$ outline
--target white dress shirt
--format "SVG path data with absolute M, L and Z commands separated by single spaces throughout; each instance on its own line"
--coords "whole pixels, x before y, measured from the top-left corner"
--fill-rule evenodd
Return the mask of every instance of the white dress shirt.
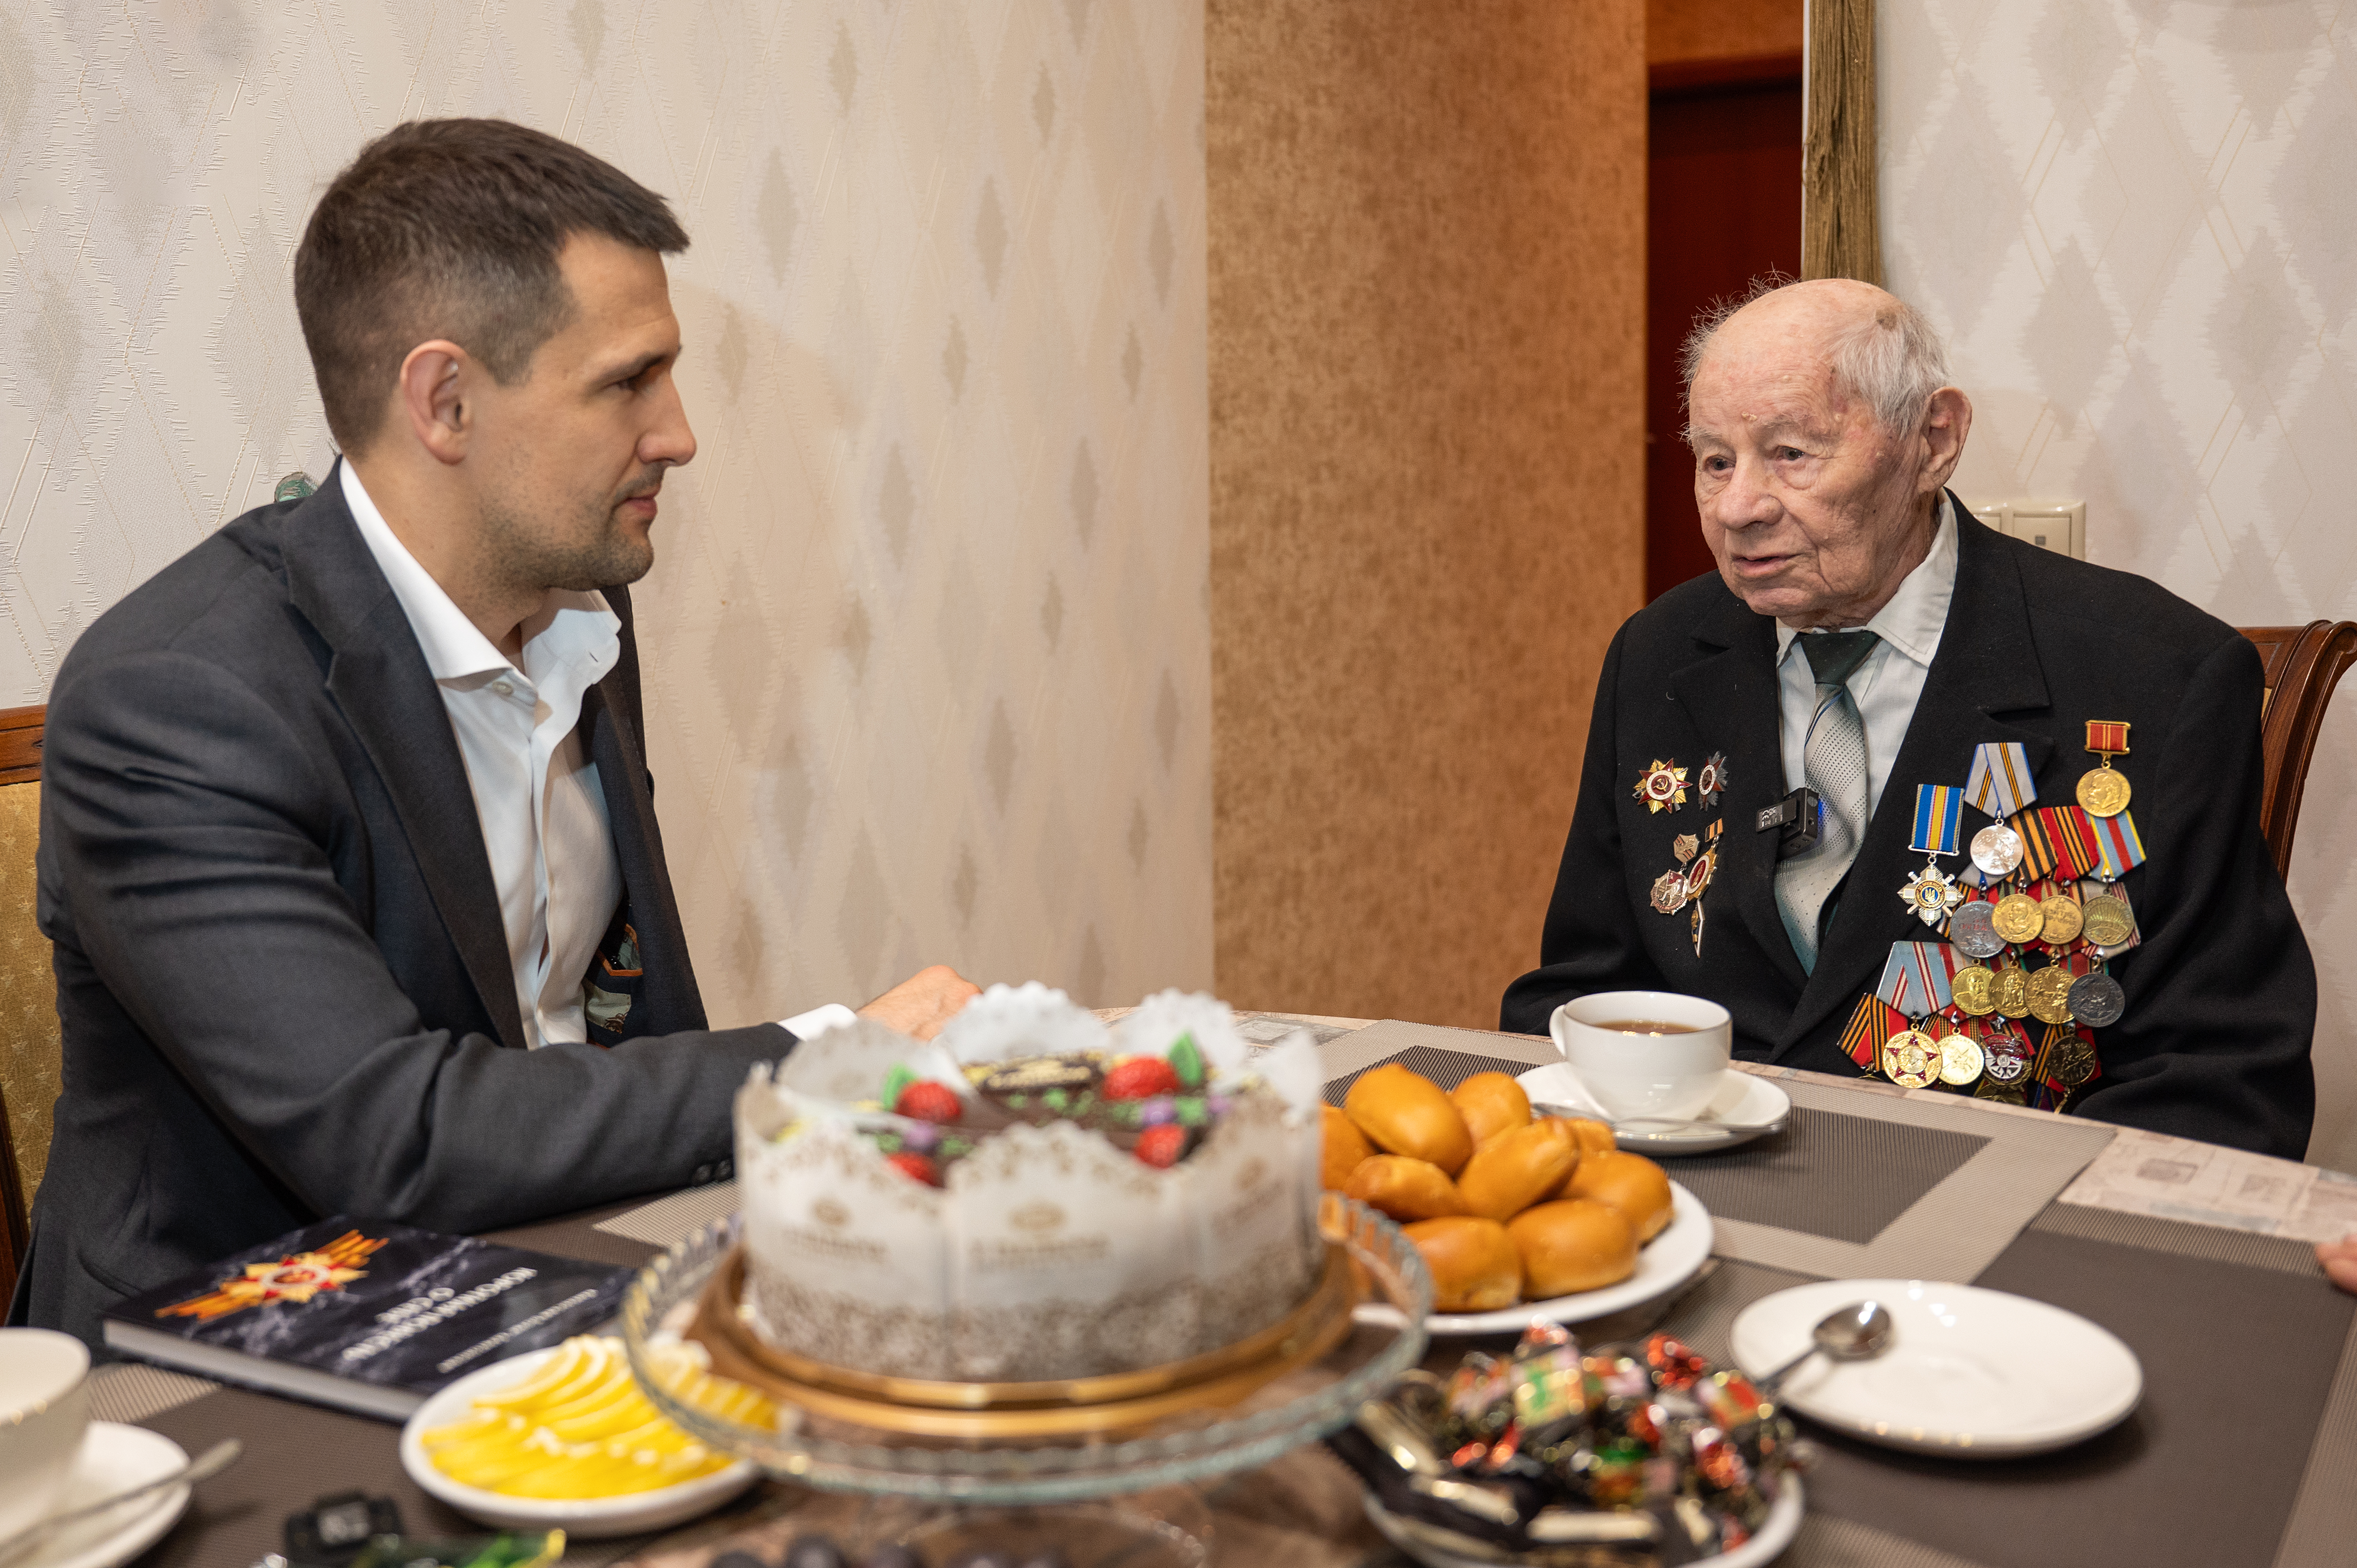
M 1957 563 L 1957 528 L 1949 499 L 1943 494 L 1936 534 L 1927 556 L 1903 581 L 1890 600 L 1864 626 L 1881 639 L 1846 682 L 1862 720 L 1867 749 L 1869 815 L 1878 808 L 1898 751 L 1908 730 L 1943 633 L 1953 591 Z M 1780 622 L 1777 627 L 1780 684 L 1781 752 L 1787 789 L 1797 789 L 1804 783 L 1807 729 L 1818 703 L 1814 676 L 1805 652 L 1794 647 L 1803 633 Z
M 466 768 L 491 869 L 528 1047 L 587 1040 L 582 983 L 625 892 L 597 769 L 584 753 L 577 725 L 582 699 L 619 658 L 619 620 L 600 593 L 553 590 L 523 628 L 521 671 L 488 640 L 391 531 L 349 461 L 339 466 L 342 494 L 364 540 L 403 608 L 441 693 Z M 854 1020 L 850 1008 L 832 1003 L 782 1022 L 801 1038 Z

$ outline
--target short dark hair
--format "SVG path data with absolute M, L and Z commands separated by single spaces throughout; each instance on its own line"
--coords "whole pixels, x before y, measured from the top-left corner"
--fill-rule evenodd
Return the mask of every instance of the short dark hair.
M 364 145 L 330 185 L 309 220 L 295 262 L 295 299 L 330 431 L 344 451 L 361 450 L 374 436 L 403 360 L 418 343 L 442 337 L 461 345 L 505 385 L 526 374 L 535 350 L 567 322 L 576 305 L 557 263 L 568 238 L 587 231 L 660 254 L 683 252 L 690 242 L 662 198 L 578 146 L 522 125 L 497 119 L 443 119 L 403 124 Z

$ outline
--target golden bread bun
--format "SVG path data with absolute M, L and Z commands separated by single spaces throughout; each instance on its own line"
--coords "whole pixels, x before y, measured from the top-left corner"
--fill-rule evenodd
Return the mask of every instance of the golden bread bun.
M 1567 1127 L 1559 1120 L 1548 1119 L 1507 1131 L 1481 1145 L 1458 1176 L 1458 1185 L 1468 1212 L 1502 1222 L 1556 1191 L 1572 1176 L 1582 1156 Z
M 1527 1094 L 1514 1078 L 1502 1072 L 1492 1071 L 1475 1074 L 1448 1092 L 1448 1098 L 1459 1112 L 1478 1146 L 1497 1134 L 1529 1125 L 1532 1111 Z
M 1640 1242 L 1651 1240 L 1672 1219 L 1673 1200 L 1668 1179 L 1661 1166 L 1641 1155 L 1617 1152 L 1583 1157 L 1564 1192 L 1565 1197 L 1603 1202 L 1620 1210 L 1634 1227 Z
M 1472 1217 L 1433 1219 L 1405 1226 L 1405 1234 L 1416 1245 L 1435 1279 L 1435 1310 L 1448 1312 L 1484 1312 L 1512 1305 L 1522 1294 L 1522 1263 L 1520 1254 L 1506 1228 L 1493 1220 Z
M 1452 1176 L 1464 1166 L 1473 1152 L 1473 1139 L 1461 1114 L 1448 1096 L 1427 1079 L 1394 1063 L 1378 1067 L 1361 1075 L 1346 1093 L 1344 1112 L 1379 1150 L 1434 1164 Z
M 1606 1123 L 1584 1118 L 1557 1118 L 1570 1133 L 1579 1148 L 1583 1160 L 1597 1155 L 1609 1155 L 1617 1152 L 1617 1143 L 1611 1128 Z M 1568 1197 L 1572 1176 L 1567 1175 L 1563 1184 L 1546 1197 Z
M 1375 1155 L 1359 1163 L 1342 1189 L 1348 1196 L 1368 1204 L 1396 1220 L 1405 1222 L 1466 1214 L 1464 1199 L 1448 1176 L 1431 1163 L 1399 1155 Z
M 1351 1175 L 1363 1160 L 1372 1156 L 1375 1151 L 1357 1127 L 1340 1109 L 1329 1104 L 1322 1107 L 1321 1186 L 1328 1190 L 1346 1190 Z
M 1541 1204 L 1519 1215 L 1505 1227 L 1522 1259 L 1528 1298 L 1541 1300 L 1598 1288 L 1623 1281 L 1635 1272 L 1640 1244 L 1631 1222 L 1620 1210 L 1606 1204 L 1584 1199 L 1566 1199 Z

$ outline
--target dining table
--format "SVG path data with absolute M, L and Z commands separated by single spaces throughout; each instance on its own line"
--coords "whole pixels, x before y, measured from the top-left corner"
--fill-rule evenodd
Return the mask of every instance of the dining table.
M 1710 1212 L 1714 1246 L 1697 1273 L 1660 1298 L 1574 1328 L 1585 1345 L 1664 1332 L 1724 1363 L 1736 1315 L 1770 1294 L 1822 1280 L 1890 1278 L 1975 1284 L 2049 1303 L 2100 1325 L 2135 1352 L 2145 1381 L 2136 1408 L 2110 1430 L 2060 1451 L 2005 1459 L 1900 1452 L 1804 1420 L 1806 1517 L 1779 1562 L 1793 1568 L 2144 1568 L 2154 1563 L 2317 1568 L 2357 1563 L 2357 1302 L 2322 1277 L 2311 1244 L 2357 1231 L 2357 1176 L 1938 1090 L 1739 1062 L 1784 1090 L 1793 1108 L 1781 1132 L 1740 1146 L 1663 1162 Z M 152 1428 L 194 1454 L 228 1435 L 243 1441 L 242 1462 L 199 1487 L 177 1525 L 137 1560 L 142 1568 L 248 1568 L 281 1547 L 284 1520 L 326 1495 L 354 1491 L 394 1498 L 412 1535 L 480 1533 L 410 1481 L 397 1458 L 399 1426 L 151 1366 L 113 1361 L 92 1373 L 92 1417 Z M 1401 1568 L 1409 1562 L 1370 1524 L 1355 1477 L 1314 1442 L 1260 1466 L 1204 1483 L 1213 1563 L 1227 1568 Z M 1561 1058 L 1545 1038 L 1387 1020 L 1252 1012 L 1238 1017 L 1247 1039 L 1265 1045 L 1306 1030 L 1317 1044 L 1333 1103 L 1370 1068 L 1395 1061 L 1448 1088 L 1480 1071 L 1522 1072 Z M 773 1564 L 799 1534 L 855 1536 L 873 1520 L 871 1501 L 770 1478 L 716 1514 L 651 1537 L 572 1542 L 566 1564 L 700 1568 L 734 1551 Z M 736 1209 L 726 1180 L 500 1230 L 490 1240 L 633 1268 Z M 1507 1349 L 1512 1336 L 1433 1340 L 1425 1364 L 1443 1371 L 1470 1348 Z

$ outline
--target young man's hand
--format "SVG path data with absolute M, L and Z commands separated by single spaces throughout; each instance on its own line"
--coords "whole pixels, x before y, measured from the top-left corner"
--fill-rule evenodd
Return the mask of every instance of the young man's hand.
M 979 988 L 946 965 L 936 965 L 927 968 L 856 1010 L 860 1015 L 874 1018 L 920 1040 L 930 1040 L 969 1001 L 979 994 Z

